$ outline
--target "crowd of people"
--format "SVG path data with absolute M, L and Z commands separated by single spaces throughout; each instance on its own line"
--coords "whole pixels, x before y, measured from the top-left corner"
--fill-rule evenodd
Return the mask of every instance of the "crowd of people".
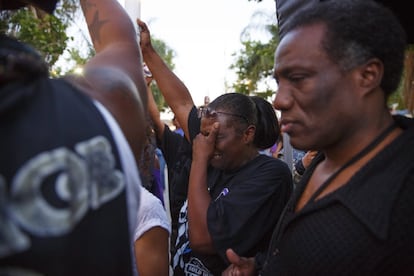
M 0 275 L 254 275 L 412 275 L 414 271 L 414 206 L 410 197 L 414 194 L 414 119 L 390 113 L 386 101 L 398 87 L 402 76 L 407 40 L 406 32 L 393 12 L 376 1 L 346 0 L 318 1 L 298 11 L 295 16 L 284 22 L 274 60 L 274 77 L 279 86 L 272 104 L 263 98 L 228 92 L 198 107 L 194 104 L 190 91 L 153 48 L 149 29 L 145 22 L 137 19 L 138 30 L 117 0 L 79 0 L 96 53 L 85 66 L 83 75 L 53 79 L 48 76 L 48 68 L 35 49 L 9 36 L 0 34 L 0 125 L 2 130 L 0 156 Z M 162 121 L 149 84 L 154 80 L 174 115 L 175 131 Z M 31 4 L 52 13 L 57 1 L 34 1 L 1 2 L 0 9 L 15 9 Z M 167 185 L 163 184 L 164 161 L 167 168 Z M 163 201 L 163 188 L 168 192 L 168 201 Z

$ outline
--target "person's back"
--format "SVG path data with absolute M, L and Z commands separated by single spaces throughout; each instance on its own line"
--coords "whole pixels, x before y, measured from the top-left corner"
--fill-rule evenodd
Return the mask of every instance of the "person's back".
M 140 179 L 137 171 L 136 160 L 141 150 L 143 138 L 139 127 L 129 124 L 126 120 L 143 118 L 145 106 L 140 103 L 146 97 L 142 72 L 130 65 L 140 61 L 139 47 L 136 41 L 134 28 L 129 18 L 117 1 L 82 1 L 85 16 L 89 24 L 95 19 L 109 20 L 103 25 L 88 24 L 97 54 L 85 65 L 85 74 L 80 77 L 70 77 L 62 79 L 50 79 L 38 56 L 25 45 L 11 38 L 3 37 L 0 42 L 0 54 L 8 70 L 0 72 L 0 104 L 1 148 L 0 165 L 1 209 L 0 274 L 13 275 L 21 273 L 51 275 L 133 275 L 135 268 L 132 246 L 139 196 Z M 40 75 L 34 68 L 43 68 Z M 15 0 L 14 4 L 26 5 Z
M 17 90 L 1 89 L 1 101 L 11 103 L 0 110 L 2 131 L 0 148 L 1 180 L 4 192 L 2 209 L 7 215 L 3 218 L 2 231 L 4 237 L 8 237 L 3 242 L 0 266 L 7 264 L 27 265 L 36 264 L 44 273 L 54 275 L 65 273 L 69 275 L 96 274 L 104 275 L 110 271 L 117 271 L 124 275 L 131 268 L 130 249 L 124 245 L 129 243 L 126 188 L 117 145 L 105 120 L 89 98 L 64 81 L 41 78 Z M 105 266 L 90 267 L 87 263 L 94 262 L 98 263 L 108 259 Z M 110 250 L 99 250 L 103 240 Z M 111 218 L 110 223 L 101 221 L 101 215 Z M 94 234 L 85 236 L 83 232 L 92 230 Z M 97 224 L 105 228 L 98 232 Z M 42 250 L 48 250 L 48 255 L 41 254 Z M 113 259 L 111 254 L 115 254 L 121 258 Z M 61 252 L 64 247 L 66 253 Z M 77 110 L 73 112 L 74 105 Z

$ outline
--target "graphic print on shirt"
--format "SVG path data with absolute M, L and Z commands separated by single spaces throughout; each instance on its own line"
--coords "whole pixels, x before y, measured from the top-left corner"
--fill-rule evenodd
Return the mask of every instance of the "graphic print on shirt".
M 189 245 L 188 228 L 188 215 L 187 217 L 188 200 L 185 200 L 180 210 L 178 224 L 178 228 L 177 239 L 175 245 L 176 250 L 172 259 L 173 261 L 172 265 L 174 272 L 181 271 L 177 274 L 181 275 L 192 276 L 214 276 L 210 272 L 208 268 L 203 264 L 201 260 L 192 255 L 192 251 Z
M 186 200 L 181 208 L 179 213 L 177 238 L 175 243 L 175 247 L 176 251 L 174 254 L 173 259 L 173 264 L 172 264 L 174 271 L 178 265 L 182 270 L 184 267 L 184 262 L 182 257 L 184 253 L 185 253 L 192 250 L 189 247 L 188 228 L 187 209 L 188 201 Z
M 121 194 L 125 187 L 125 182 L 122 172 L 115 168 L 115 158 L 109 141 L 104 136 L 97 136 L 75 145 L 75 152 L 65 147 L 58 148 L 37 154 L 20 167 L 11 181 L 9 190 L 4 176 L 0 175 L 0 257 L 6 256 L 21 252 L 30 248 L 31 244 L 30 238 L 25 232 L 38 237 L 55 237 L 64 235 L 71 231 L 82 219 L 90 209 L 97 209 Z M 49 193 L 42 192 L 46 185 Z

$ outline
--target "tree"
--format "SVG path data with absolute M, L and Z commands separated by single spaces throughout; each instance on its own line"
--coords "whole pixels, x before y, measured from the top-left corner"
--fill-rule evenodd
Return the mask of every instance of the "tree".
M 231 86 L 233 90 L 246 95 L 257 95 L 266 98 L 271 97 L 274 93 L 274 89 L 271 87 L 270 82 L 274 82 L 272 78 L 274 59 L 274 51 L 276 48 L 279 41 L 278 33 L 278 29 L 276 25 L 268 23 L 263 23 L 265 19 L 267 22 L 271 21 L 273 17 L 260 12 L 256 12 L 251 19 L 253 23 L 255 19 L 259 19 L 257 24 L 250 23 L 244 30 L 241 35 L 242 48 L 240 52 L 233 54 L 236 58 L 234 63 L 229 68 L 236 71 L 237 78 L 236 82 Z M 266 34 L 264 35 L 271 38 L 264 42 L 260 40 L 251 40 L 253 34 L 257 34 L 258 30 Z
M 61 0 L 55 11 L 54 15 L 50 15 L 41 10 L 34 7 L 30 6 L 14 11 L 5 11 L 0 13 L 0 32 L 13 36 L 22 41 L 31 45 L 40 52 L 51 69 L 55 63 L 66 48 L 69 40 L 74 39 L 65 35 L 70 21 L 77 9 L 76 0 Z
M 75 41 L 73 36 L 67 36 L 69 27 L 75 26 L 78 18 L 83 22 L 83 17 L 78 7 L 78 0 L 60 0 L 53 15 L 50 15 L 41 10 L 31 6 L 26 7 L 15 11 L 4 11 L 0 12 L 0 32 L 15 37 L 19 40 L 32 46 L 39 51 L 49 66 L 51 77 L 58 77 L 69 73 L 73 73 L 88 60 L 94 56 L 95 52 L 88 34 L 85 34 L 80 26 L 77 35 L 81 36 Z M 171 69 L 175 67 L 173 60 L 175 53 L 166 43 L 153 37 L 152 42 L 156 50 Z M 152 83 L 152 90 L 159 109 L 163 111 L 168 107 L 161 93 L 155 83 Z M 56 62 L 61 58 L 64 58 L 64 68 Z

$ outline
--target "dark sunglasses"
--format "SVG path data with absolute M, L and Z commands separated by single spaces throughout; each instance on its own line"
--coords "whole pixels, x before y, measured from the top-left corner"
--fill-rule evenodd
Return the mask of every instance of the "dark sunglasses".
M 208 107 L 200 107 L 198 110 L 198 117 L 201 118 L 215 118 L 220 114 L 242 118 L 248 125 L 249 123 L 248 119 L 245 116 L 237 114 L 225 112 L 220 111 L 212 110 Z

